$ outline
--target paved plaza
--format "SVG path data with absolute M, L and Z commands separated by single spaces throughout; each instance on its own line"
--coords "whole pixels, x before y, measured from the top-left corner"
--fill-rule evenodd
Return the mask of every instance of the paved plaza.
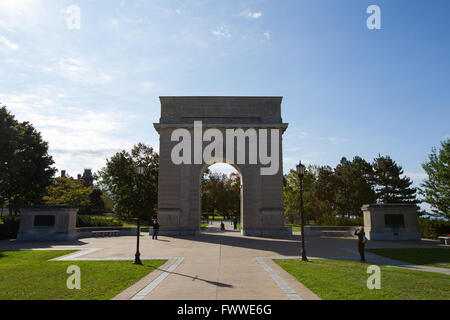
M 167 263 L 118 295 L 115 299 L 152 300 L 156 299 L 173 300 L 181 299 L 194 300 L 213 300 L 218 299 L 253 300 L 272 299 L 277 300 L 320 299 L 313 293 L 273 262 L 272 258 L 298 257 L 301 237 L 297 234 L 285 238 L 244 237 L 238 232 L 233 231 L 230 222 L 226 223 L 226 231 L 220 231 L 219 225 L 216 221 L 200 235 L 172 237 L 160 236 L 158 240 L 152 240 L 148 234 L 141 233 L 141 259 L 168 258 Z M 4 241 L 0 242 L 0 250 L 39 249 L 80 249 L 77 253 L 55 259 L 58 260 L 134 260 L 136 237 L 82 238 L 78 241 L 55 243 L 8 242 Z M 334 238 L 313 237 L 305 239 L 308 257 L 354 260 L 358 262 L 357 240 L 350 238 Z M 422 247 L 427 248 L 442 247 L 438 241 L 408 241 L 402 242 L 370 241 L 367 248 L 403 248 Z M 413 266 L 367 253 L 367 263 L 371 264 L 390 265 L 450 274 L 450 269 Z

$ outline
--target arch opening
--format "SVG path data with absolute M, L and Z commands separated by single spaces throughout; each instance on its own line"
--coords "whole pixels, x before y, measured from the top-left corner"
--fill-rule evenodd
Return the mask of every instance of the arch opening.
M 212 164 L 205 165 L 201 171 L 200 176 L 200 203 L 199 207 L 200 223 L 200 228 L 201 232 L 240 232 L 242 227 L 243 207 L 243 179 L 241 171 L 237 165 L 231 165 L 221 161 L 216 161 Z

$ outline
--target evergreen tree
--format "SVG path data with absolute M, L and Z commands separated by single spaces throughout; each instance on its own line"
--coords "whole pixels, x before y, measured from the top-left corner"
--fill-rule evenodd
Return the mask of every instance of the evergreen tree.
M 412 182 L 409 177 L 400 177 L 404 174 L 402 167 L 399 165 L 388 156 L 384 156 L 379 155 L 373 162 L 373 182 L 376 186 L 376 193 L 378 201 L 384 203 L 417 203 L 416 194 L 416 188 L 411 188 Z
M 438 153 L 434 147 L 429 157 L 429 161 L 422 165 L 428 176 L 428 177 L 421 185 L 423 189 L 420 189 L 420 194 L 424 197 L 423 201 L 428 203 L 431 205 L 433 213 L 437 216 L 450 219 L 450 138 L 445 141 L 441 142 L 441 148 Z
M 335 170 L 336 178 L 336 203 L 337 213 L 343 216 L 358 216 L 362 215 L 361 209 L 362 205 L 375 202 L 376 197 L 371 180 L 372 174 L 372 166 L 366 161 L 358 156 L 354 156 L 354 160 L 350 161 L 343 157 Z
M 335 173 L 333 169 L 329 166 L 324 166 L 316 168 L 316 178 L 313 186 L 313 190 L 314 194 L 312 198 L 313 205 L 313 217 L 320 219 L 320 218 L 324 216 L 336 214 L 337 205 L 336 201 L 338 181 Z

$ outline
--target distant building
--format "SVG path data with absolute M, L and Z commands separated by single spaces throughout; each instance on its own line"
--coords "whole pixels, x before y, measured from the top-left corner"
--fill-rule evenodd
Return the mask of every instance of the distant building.
M 77 176 L 77 180 L 83 180 L 84 184 L 89 187 L 89 186 L 93 186 L 94 178 L 92 173 L 92 169 L 84 169 L 84 173 L 82 174 L 78 174 Z M 63 178 L 70 177 L 66 174 L 66 170 L 61 170 L 61 178 Z
M 81 178 L 84 182 L 86 186 L 93 186 L 93 183 L 94 179 L 92 173 L 92 169 L 84 169 L 84 172 Z

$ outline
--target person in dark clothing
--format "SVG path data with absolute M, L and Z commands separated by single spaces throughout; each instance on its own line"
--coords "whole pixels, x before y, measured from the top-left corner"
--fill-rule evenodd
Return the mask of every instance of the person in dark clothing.
M 365 236 L 364 228 L 362 227 L 360 227 L 356 229 L 354 235 L 358 236 L 358 250 L 360 255 L 361 261 L 361 262 L 365 262 L 365 245 L 367 241 L 367 239 Z
M 156 218 L 153 222 L 153 232 L 152 239 L 155 240 L 156 238 L 156 241 L 158 236 L 160 225 Z
M 225 223 L 224 225 L 223 220 L 220 225 L 220 228 L 223 232 L 225 229 Z
M 237 230 L 237 218 L 234 218 L 233 222 L 234 230 Z

